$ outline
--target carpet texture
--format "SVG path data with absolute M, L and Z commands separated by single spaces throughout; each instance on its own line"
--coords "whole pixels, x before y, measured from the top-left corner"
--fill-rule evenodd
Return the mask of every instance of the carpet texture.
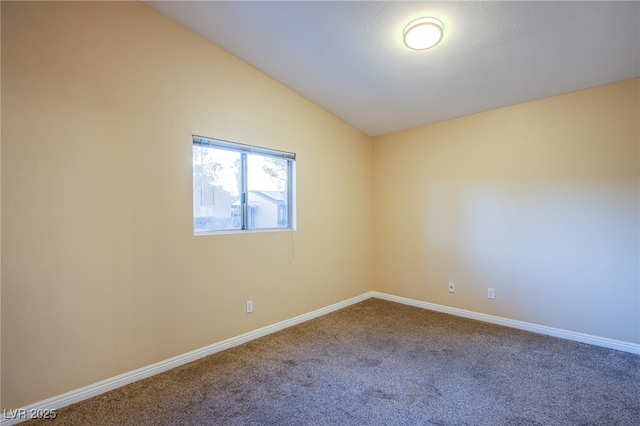
M 467 319 L 377 299 L 370 299 L 349 307 L 59 410 L 54 421 L 30 421 L 24 424 L 87 425 L 499 425 L 640 425 L 640 356 Z

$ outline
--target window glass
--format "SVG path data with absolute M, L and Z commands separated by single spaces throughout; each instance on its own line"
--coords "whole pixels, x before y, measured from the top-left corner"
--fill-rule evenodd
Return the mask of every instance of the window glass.
M 195 234 L 216 233 L 226 231 L 282 229 L 294 229 L 294 180 L 295 154 L 227 142 L 199 137 L 193 137 L 193 225 Z
M 248 225 L 248 229 L 288 227 L 286 212 L 288 208 L 287 183 L 288 179 L 288 160 L 266 156 L 249 154 L 247 163 L 248 206 L 250 219 Z

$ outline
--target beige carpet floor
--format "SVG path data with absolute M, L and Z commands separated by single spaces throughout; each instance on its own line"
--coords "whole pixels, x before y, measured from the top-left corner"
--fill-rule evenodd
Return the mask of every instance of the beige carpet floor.
M 26 424 L 85 425 L 604 425 L 640 425 L 640 356 L 494 325 L 376 299 L 371 299 L 349 307 L 59 410 L 57 419 L 50 421 L 31 421 Z

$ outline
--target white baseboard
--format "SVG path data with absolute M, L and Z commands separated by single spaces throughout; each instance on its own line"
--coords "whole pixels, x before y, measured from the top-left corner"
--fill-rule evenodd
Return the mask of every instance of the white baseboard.
M 30 419 L 32 413 L 50 412 L 87 399 L 126 385 L 194 361 L 199 359 L 267 335 L 360 302 L 372 297 L 372 291 L 305 314 L 228 339 L 172 358 L 116 376 L 82 388 L 32 404 L 17 410 L 5 410 L 0 420 L 0 425 L 5 426 L 14 425 Z
M 403 304 L 454 315 L 509 327 L 580 342 L 622 351 L 636 354 L 640 354 L 640 344 L 632 343 L 555 328 L 521 321 L 459 309 L 413 299 L 391 295 L 373 291 L 372 297 L 378 298 Z

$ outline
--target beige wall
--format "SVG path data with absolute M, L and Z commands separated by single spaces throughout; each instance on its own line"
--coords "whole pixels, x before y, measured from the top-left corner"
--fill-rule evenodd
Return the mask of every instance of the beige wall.
M 640 343 L 639 247 L 639 153 L 640 93 L 638 78 L 587 90 L 510 107 L 374 138 L 374 290 L 439 304 L 634 343 Z M 488 287 L 496 288 L 496 300 L 487 300 Z M 456 282 L 456 294 L 448 294 L 447 282 Z
M 372 290 L 372 234 L 371 143 L 367 136 L 141 3 L 2 3 L 2 408 L 13 409 L 124 373 Z M 297 171 L 298 230 L 293 233 L 294 262 L 288 266 L 291 236 L 288 232 L 192 237 L 191 140 L 192 133 L 298 153 Z M 254 300 L 254 314 L 244 314 L 244 301 Z

